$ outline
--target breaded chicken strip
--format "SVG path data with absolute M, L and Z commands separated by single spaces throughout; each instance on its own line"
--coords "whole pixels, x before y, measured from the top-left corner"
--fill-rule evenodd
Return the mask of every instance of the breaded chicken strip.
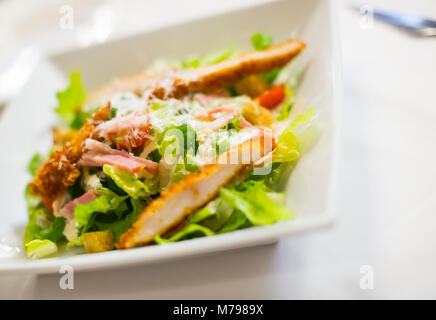
M 288 63 L 306 47 L 305 43 L 295 39 L 291 39 L 281 44 L 276 45 L 262 51 L 255 51 L 243 54 L 214 65 L 193 69 L 176 71 L 172 69 L 168 69 L 154 74 L 141 73 L 125 77 L 117 80 L 109 85 L 103 87 L 96 91 L 90 98 L 88 102 L 90 104 L 106 103 L 107 99 L 113 94 L 117 92 L 134 92 L 140 96 L 145 92 L 150 93 L 156 97 L 162 99 L 174 97 L 179 98 L 189 93 L 205 91 L 210 91 L 223 88 L 234 83 L 247 75 L 258 74 L 282 67 Z
M 169 230 L 181 222 L 190 214 L 201 207 L 205 205 L 219 193 L 220 188 L 228 184 L 241 169 L 256 162 L 273 149 L 273 141 L 269 141 L 262 136 L 257 136 L 231 148 L 228 152 L 219 156 L 215 164 L 207 165 L 202 172 L 189 174 L 185 179 L 173 185 L 166 191 L 162 192 L 160 197 L 152 201 L 129 230 L 121 237 L 117 247 L 120 249 L 132 248 L 140 244 L 145 244 L 153 241 L 156 235 L 162 235 Z
M 76 164 L 82 156 L 84 141 L 89 138 L 97 124 L 110 118 L 110 104 L 100 109 L 92 118 L 91 122 L 85 124 L 71 142 L 53 153 L 44 165 L 38 170 L 33 182 L 28 185 L 33 194 L 48 198 L 53 199 L 60 193 L 65 191 L 66 187 L 73 185 L 76 180 L 80 175 L 80 171 L 76 168 Z

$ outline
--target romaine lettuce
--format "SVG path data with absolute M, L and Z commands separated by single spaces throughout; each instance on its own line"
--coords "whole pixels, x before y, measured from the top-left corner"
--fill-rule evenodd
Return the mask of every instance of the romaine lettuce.
M 114 241 L 117 242 L 122 234 L 128 230 L 137 219 L 139 215 L 140 215 L 147 205 L 147 202 L 137 199 L 130 199 L 133 208 L 131 212 L 124 217 L 120 217 L 120 219 L 112 222 L 94 221 L 97 226 L 99 231 L 110 230 L 114 233 Z
M 272 45 L 273 41 L 273 37 L 269 35 L 261 33 L 256 33 L 251 36 L 251 41 L 253 46 L 255 50 L 262 50 L 266 49 Z
M 314 112 L 313 107 L 311 107 L 306 110 L 306 112 L 299 115 L 294 119 L 290 126 L 286 128 L 278 138 L 277 145 L 272 154 L 273 162 L 291 162 L 299 158 L 300 154 L 297 139 L 295 135 L 295 131 L 301 126 L 306 123 L 312 120 Z
M 26 252 L 28 257 L 32 259 L 38 259 L 42 258 L 47 257 L 56 253 L 57 251 L 57 247 L 55 243 L 49 240 L 45 240 L 35 239 L 25 244 L 25 246 Z
M 104 173 L 110 177 L 114 181 L 116 185 L 124 191 L 130 196 L 135 199 L 146 198 L 153 194 L 155 194 L 159 191 L 158 188 L 158 182 L 156 178 L 150 179 L 145 179 L 144 182 L 140 180 L 134 175 L 128 172 L 123 170 L 119 170 L 113 167 L 108 165 L 104 165 L 103 168 Z
M 268 196 L 268 192 L 270 192 L 262 181 L 249 181 L 244 183 L 243 190 L 239 191 L 235 189 L 221 188 L 220 193 L 220 197 L 235 209 L 243 213 L 250 223 L 254 225 L 265 225 L 274 223 L 280 220 L 292 218 L 294 214 L 288 210 L 283 206 L 277 204 Z
M 57 92 L 58 105 L 55 110 L 61 118 L 65 125 L 70 126 L 76 129 L 81 127 L 82 122 L 77 119 L 78 114 L 82 111 L 82 105 L 84 102 L 86 97 L 80 74 L 80 73 L 76 71 L 71 73 L 70 78 L 70 82 L 67 88 L 63 91 Z

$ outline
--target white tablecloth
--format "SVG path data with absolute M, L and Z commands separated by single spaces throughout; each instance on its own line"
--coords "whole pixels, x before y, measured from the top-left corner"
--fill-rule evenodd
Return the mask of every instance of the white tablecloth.
M 75 273 L 75 290 L 61 290 L 59 286 L 60 275 L 0 277 L 0 298 L 84 298 L 197 299 L 245 298 L 252 299 L 356 298 L 436 298 L 436 159 L 436 92 L 435 85 L 436 63 L 436 38 L 417 39 L 376 21 L 373 28 L 362 28 L 360 15 L 349 9 L 349 1 L 339 1 L 338 5 L 343 51 L 344 91 L 337 201 L 338 218 L 332 228 L 285 238 L 276 244 L 187 259 L 182 261 L 119 270 Z M 407 1 L 382 0 L 369 2 L 374 6 L 418 13 L 436 18 L 436 3 L 431 0 Z M 230 6 L 245 6 L 249 1 L 190 1 L 194 6 L 172 11 L 171 15 L 200 14 Z M 17 47 L 30 40 L 29 21 L 7 35 L 0 33 L 0 48 L 8 41 L 8 48 Z M 55 44 L 47 40 L 57 36 L 47 34 L 43 21 L 36 21 L 42 35 L 33 39 L 50 52 L 74 46 L 74 42 L 64 39 Z M 152 19 L 135 26 L 133 22 L 109 37 L 115 37 L 145 29 L 154 24 Z M 165 1 L 150 1 L 147 5 L 157 13 Z M 9 15 L 7 23 L 20 24 Z M 9 2 L 0 5 L 13 7 Z M 372 273 L 373 281 L 367 279 Z

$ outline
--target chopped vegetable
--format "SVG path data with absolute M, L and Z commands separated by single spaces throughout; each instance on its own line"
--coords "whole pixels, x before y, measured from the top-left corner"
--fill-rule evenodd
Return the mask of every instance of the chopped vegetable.
M 140 180 L 134 175 L 126 171 L 117 169 L 113 167 L 108 165 L 104 165 L 103 168 L 104 173 L 111 177 L 115 184 L 130 196 L 134 199 L 145 198 L 153 194 L 157 193 L 158 182 L 155 178 L 149 179 L 145 179 L 144 182 Z
M 26 252 L 28 257 L 32 259 L 39 259 L 47 257 L 53 255 L 57 252 L 57 247 L 55 243 L 49 240 L 41 240 L 37 239 L 29 242 L 25 245 Z
M 288 128 L 286 128 L 278 138 L 277 145 L 272 155 L 274 162 L 291 162 L 299 158 L 300 154 L 296 136 L 295 135 L 295 130 L 304 124 L 312 120 L 313 116 L 313 108 L 309 107 L 306 112 L 297 116 Z
M 130 199 L 133 209 L 131 212 L 117 220 L 110 222 L 100 221 L 96 220 L 95 223 L 100 231 L 109 230 L 113 232 L 114 237 L 114 241 L 117 242 L 122 234 L 128 230 L 136 220 L 141 212 L 146 208 L 147 202 L 140 200 Z
M 252 35 L 251 40 L 253 46 L 255 50 L 262 50 L 266 49 L 272 45 L 273 41 L 273 40 L 272 36 L 266 34 L 260 33 L 256 33 Z
M 286 120 L 289 116 L 289 114 L 294 104 L 294 97 L 293 92 L 289 87 L 285 87 L 285 100 L 282 104 L 282 105 L 278 111 L 277 121 L 281 121 Z
M 181 61 L 181 65 L 182 69 L 197 68 L 201 66 L 206 66 L 216 64 L 229 58 L 233 55 L 234 49 L 234 45 L 230 45 L 222 50 L 218 52 L 207 55 L 202 58 L 197 55 L 190 55 Z
M 80 204 L 74 207 L 74 216 L 79 228 L 87 225 L 91 217 L 94 212 L 99 212 L 104 213 L 110 211 L 111 207 L 109 199 L 105 196 L 101 196 L 93 201 L 85 204 Z
M 82 106 L 84 102 L 86 97 L 80 74 L 80 73 L 76 71 L 70 74 L 70 82 L 67 88 L 63 91 L 57 92 L 58 105 L 55 110 L 61 118 L 66 125 L 76 129 L 80 128 L 84 122 L 84 116 L 81 114 L 82 110 Z
M 183 230 L 177 233 L 168 239 L 161 238 L 158 234 L 155 238 L 155 242 L 160 244 L 163 243 L 168 243 L 177 241 L 187 237 L 190 236 L 192 237 L 195 233 L 199 233 L 201 235 L 207 236 L 214 235 L 215 233 L 209 229 L 200 225 L 196 224 L 191 224 L 187 226 L 183 229 Z
M 282 102 L 285 97 L 285 87 L 284 85 L 281 85 L 274 87 L 260 95 L 256 99 L 262 106 L 268 109 L 273 109 L 275 108 Z
M 35 153 L 33 157 L 31 159 L 28 164 L 28 171 L 34 176 L 39 168 L 43 165 L 46 159 L 41 154 L 37 153 Z
M 280 220 L 292 218 L 294 214 L 286 209 L 286 208 L 273 202 L 268 195 L 269 190 L 266 187 L 262 181 L 250 181 L 246 183 L 245 190 L 241 191 L 234 190 L 227 188 L 221 188 L 220 193 L 220 197 L 236 210 L 238 210 L 244 214 L 248 221 L 254 225 L 265 225 L 274 223 Z

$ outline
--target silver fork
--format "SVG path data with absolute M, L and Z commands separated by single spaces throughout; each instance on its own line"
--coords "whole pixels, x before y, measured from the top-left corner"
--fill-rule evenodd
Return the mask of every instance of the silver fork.
M 407 32 L 412 35 L 419 37 L 427 37 L 436 36 L 436 21 L 434 20 L 417 15 L 405 13 L 393 12 L 385 11 L 372 8 L 365 14 L 373 14 L 374 18 L 399 27 Z M 362 13 L 361 7 L 357 6 L 352 7 Z

